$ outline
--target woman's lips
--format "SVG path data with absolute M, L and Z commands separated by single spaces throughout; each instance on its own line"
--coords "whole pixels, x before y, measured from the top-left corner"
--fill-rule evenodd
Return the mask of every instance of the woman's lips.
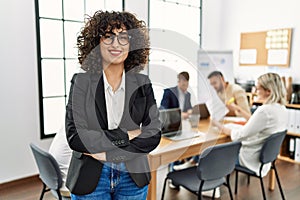
M 121 55 L 122 51 L 118 50 L 109 50 L 110 54 L 114 56 L 118 56 Z

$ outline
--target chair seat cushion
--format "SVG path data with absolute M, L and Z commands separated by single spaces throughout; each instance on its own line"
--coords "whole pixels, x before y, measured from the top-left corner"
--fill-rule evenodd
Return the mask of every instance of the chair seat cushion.
M 175 171 L 168 173 L 167 177 L 172 180 L 173 184 L 182 186 L 190 191 L 194 192 L 194 193 L 198 192 L 199 188 L 201 182 L 196 173 L 197 167 L 195 166 L 196 167 L 192 167 L 178 171 Z M 218 179 L 210 181 L 205 181 L 203 186 L 202 191 L 205 191 L 213 189 L 221 185 L 226 182 L 225 178 L 221 178 L 219 179 Z
M 256 173 L 253 171 L 247 168 L 240 165 L 236 165 L 235 168 L 235 170 L 246 173 L 250 175 L 256 176 Z

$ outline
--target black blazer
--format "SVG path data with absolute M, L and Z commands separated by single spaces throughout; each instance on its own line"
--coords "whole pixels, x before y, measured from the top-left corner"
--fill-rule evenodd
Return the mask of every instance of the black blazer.
M 103 163 L 83 154 L 84 152 L 93 153 L 106 152 L 107 161 L 112 162 L 125 162 L 127 169 L 137 186 L 142 187 L 148 184 L 151 178 L 147 155 L 151 151 L 156 148 L 160 141 L 161 136 L 160 127 L 159 114 L 154 97 L 152 86 L 148 77 L 144 75 L 128 71 L 125 75 L 125 104 L 119 128 L 112 130 L 108 130 L 107 114 L 106 107 L 103 78 L 102 75 L 98 75 L 87 72 L 74 75 L 72 79 L 68 103 L 66 109 L 66 131 L 68 142 L 73 152 L 67 178 L 66 184 L 71 193 L 81 195 L 91 193 L 96 187 L 100 177 Z M 130 141 L 126 130 L 133 130 L 141 128 L 141 134 L 137 137 Z
M 162 99 L 160 109 L 178 108 L 180 107 L 178 98 L 179 96 L 178 91 L 178 87 L 176 86 L 177 87 L 168 88 L 164 90 L 163 98 Z M 187 110 L 192 109 L 191 100 L 190 96 L 191 96 L 189 92 L 188 91 L 185 95 L 185 98 L 184 107 L 182 111 L 183 112 L 187 112 Z

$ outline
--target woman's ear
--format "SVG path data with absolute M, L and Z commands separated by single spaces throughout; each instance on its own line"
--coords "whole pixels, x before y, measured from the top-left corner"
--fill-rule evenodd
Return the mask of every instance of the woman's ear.
M 269 96 L 270 96 L 271 92 L 271 90 L 267 89 L 266 90 L 266 95 Z

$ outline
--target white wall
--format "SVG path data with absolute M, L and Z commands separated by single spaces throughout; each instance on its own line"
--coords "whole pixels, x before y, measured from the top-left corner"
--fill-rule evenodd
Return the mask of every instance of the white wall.
M 224 12 L 222 8 L 224 0 L 203 0 L 202 3 L 202 49 L 203 49 L 207 51 L 211 50 L 214 51 L 223 50 L 225 49 L 220 49 L 221 47 L 220 48 L 222 41 L 222 26 L 223 22 L 222 20 L 223 14 Z
M 287 0 L 285 1 L 277 0 L 204 0 L 203 5 L 203 25 L 203 45 L 204 49 L 225 50 L 233 50 L 234 73 L 236 78 L 249 79 L 256 79 L 259 75 L 270 71 L 278 73 L 283 76 L 292 76 L 294 83 L 300 83 L 300 75 L 299 71 L 300 63 L 300 44 L 299 46 L 300 35 L 299 31 L 300 25 L 300 14 L 299 10 L 300 4 L 299 0 Z M 269 67 L 239 67 L 238 62 L 239 57 L 240 35 L 241 32 L 250 32 L 261 31 L 280 28 L 289 28 L 289 27 L 293 28 L 292 38 L 291 61 L 289 68 Z
M 128 11 L 132 13 L 136 14 L 137 18 L 144 21 L 148 26 L 148 0 L 142 0 L 144 1 L 138 0 L 125 0 L 125 11 Z
M 33 142 L 45 149 L 48 148 L 51 139 L 40 140 L 39 125 L 38 96 L 37 78 L 36 43 L 34 0 L 11 0 L 9 1 L 0 1 L 0 25 L 1 29 L 0 36 L 1 40 L 0 51 L 1 62 L 0 85 L 1 96 L 0 101 L 0 139 L 1 143 L 0 148 L 1 167 L 0 174 L 0 183 L 2 183 L 32 175 L 37 173 L 37 169 L 28 143 Z

